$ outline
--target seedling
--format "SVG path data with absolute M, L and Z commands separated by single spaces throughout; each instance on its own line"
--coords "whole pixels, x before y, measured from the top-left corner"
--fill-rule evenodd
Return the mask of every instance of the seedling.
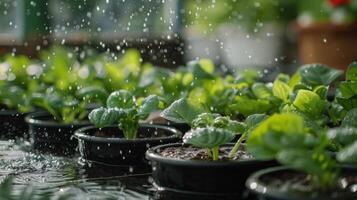
M 137 134 L 139 126 L 139 120 L 143 120 L 147 118 L 151 112 L 160 108 L 164 105 L 163 104 L 158 96 L 152 95 L 145 98 L 140 101 L 137 100 L 131 92 L 124 90 L 119 90 L 111 93 L 107 99 L 106 103 L 106 107 L 101 107 L 92 111 L 89 115 L 89 119 L 96 127 L 101 128 L 115 124 L 117 124 L 120 130 L 122 130 L 125 138 L 128 139 L 133 139 L 137 138 Z
M 248 150 L 255 158 L 265 160 L 274 159 L 278 160 L 281 164 L 286 165 L 292 168 L 305 172 L 310 175 L 313 184 L 315 188 L 325 190 L 336 186 L 338 174 L 337 166 L 334 160 L 327 150 L 330 144 L 330 142 L 323 131 L 316 135 L 314 135 L 306 131 L 307 130 L 304 124 L 304 119 L 298 115 L 289 113 L 285 113 L 283 114 L 275 114 L 262 122 L 252 131 L 247 140 L 247 146 Z
M 68 124 L 80 121 L 84 119 L 88 115 L 87 109 L 87 105 L 91 103 L 101 103 L 100 100 L 107 96 L 105 91 L 103 89 L 94 87 L 90 87 L 86 88 L 79 90 L 77 95 L 73 95 L 59 92 L 53 89 L 54 88 L 49 88 L 46 92 L 42 93 L 34 93 L 31 100 L 33 104 L 46 110 L 53 116 L 55 120 Z M 96 101 L 92 100 L 96 98 Z
M 229 142 L 232 141 L 235 136 L 235 133 L 225 129 L 212 127 L 204 127 L 206 128 L 201 128 L 193 129 L 185 134 L 183 138 L 183 142 L 187 144 L 190 144 L 196 147 L 203 148 L 207 149 L 208 155 L 215 161 L 219 159 L 219 148 L 220 146 Z

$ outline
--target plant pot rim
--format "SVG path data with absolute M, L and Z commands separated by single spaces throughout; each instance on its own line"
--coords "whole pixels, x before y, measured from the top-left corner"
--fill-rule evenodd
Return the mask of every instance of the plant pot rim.
M 298 171 L 296 170 L 286 166 L 279 166 L 277 167 L 272 167 L 260 170 L 254 173 L 247 179 L 246 183 L 246 187 L 251 191 L 256 194 L 263 194 L 268 197 L 273 198 L 280 199 L 284 199 L 288 196 L 290 200 L 301 200 L 302 196 L 296 195 L 293 194 L 295 193 L 283 192 L 278 189 L 280 188 L 271 187 L 270 188 L 268 184 L 263 183 L 259 180 L 262 175 L 265 175 L 271 173 L 280 171 L 289 170 Z M 342 165 L 343 170 L 344 169 L 355 169 L 357 170 L 356 166 L 350 165 Z M 319 200 L 322 198 L 318 196 L 309 198 L 307 195 L 306 197 L 302 197 L 306 200 Z M 347 194 L 343 196 L 341 197 L 351 197 L 349 196 L 351 195 Z
M 296 22 L 292 23 L 292 25 L 297 33 L 313 32 L 321 34 L 322 31 L 339 32 L 356 32 L 357 30 L 357 22 L 347 23 L 343 23 L 323 22 L 316 22 L 308 24 L 303 24 Z
M 173 143 L 171 144 L 166 144 L 153 147 L 147 150 L 146 155 L 146 159 L 159 162 L 173 165 L 188 166 L 212 167 L 225 167 L 239 165 L 246 165 L 244 164 L 250 165 L 256 163 L 260 163 L 261 161 L 262 160 L 253 159 L 231 160 L 218 161 L 206 160 L 193 160 L 173 158 L 169 158 L 162 156 L 155 152 L 159 149 L 163 149 L 163 148 L 179 146 L 186 145 L 182 143 Z M 224 145 L 221 146 L 232 146 L 235 144 L 233 143 L 228 143 Z
M 49 112 L 45 111 L 38 111 L 26 115 L 25 118 L 26 123 L 27 123 L 30 125 L 48 126 L 51 127 L 71 127 L 88 125 L 92 124 L 87 120 L 84 120 L 82 121 L 70 123 L 68 124 L 52 120 L 42 120 L 37 118 L 42 117 L 48 117 L 52 118 L 52 116 Z
M 11 115 L 27 115 L 33 113 L 33 111 L 23 112 L 18 111 L 20 110 L 14 109 L 3 108 L 1 109 L 0 110 L 0 116 Z
M 87 131 L 93 129 L 100 129 L 94 126 L 87 126 L 79 129 L 75 131 L 74 136 L 76 138 L 79 140 L 102 143 L 148 143 L 154 141 L 170 139 L 175 138 L 181 138 L 182 134 L 181 131 L 178 130 L 174 128 L 160 125 L 152 124 L 141 123 L 140 122 L 139 127 L 150 128 L 155 128 L 162 129 L 171 133 L 171 135 L 162 137 L 150 138 L 137 138 L 133 139 L 119 138 L 115 138 L 99 137 L 86 134 Z M 108 126 L 103 128 L 116 128 L 119 130 L 118 126 L 113 125 L 112 126 Z

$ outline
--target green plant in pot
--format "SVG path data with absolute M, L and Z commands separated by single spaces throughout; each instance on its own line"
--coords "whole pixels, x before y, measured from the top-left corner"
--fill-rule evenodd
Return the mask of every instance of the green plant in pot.
M 42 93 L 34 93 L 31 100 L 32 104 L 45 110 L 33 113 L 25 117 L 30 129 L 29 132 L 33 143 L 33 147 L 37 150 L 46 151 L 62 154 L 69 154 L 73 153 L 77 145 L 76 141 L 72 140 L 72 137 L 75 130 L 84 126 L 91 125 L 87 118 L 88 112 L 88 104 L 95 102 L 101 104 L 100 101 L 106 98 L 107 94 L 102 88 L 91 86 L 93 87 L 88 87 L 78 90 L 76 96 L 69 93 L 65 93 L 61 91 L 57 91 L 53 88 L 49 88 Z
M 191 107 L 192 103 L 188 102 L 184 97 L 176 101 L 162 112 L 162 116 L 174 121 L 183 121 L 190 124 L 192 129 L 184 134 L 183 143 L 162 145 L 152 148 L 146 152 L 146 158 L 151 161 L 153 170 L 153 178 L 156 186 L 184 194 L 201 195 L 208 198 L 213 195 L 223 198 L 228 197 L 241 197 L 244 186 L 244 182 L 248 175 L 261 168 L 274 165 L 272 161 L 266 161 L 260 162 L 245 152 L 245 145 L 240 142 L 236 147 L 231 143 L 243 133 L 250 130 L 255 124 L 250 119 L 243 122 L 232 120 L 228 117 L 220 115 L 216 113 L 205 113 L 196 112 L 197 107 Z M 234 154 L 230 152 L 234 149 Z M 256 118 L 252 116 L 249 118 Z M 179 180 L 185 180 L 184 182 Z
M 356 184 L 356 173 L 355 168 L 342 167 L 338 165 L 331 152 L 327 151 L 331 144 L 324 128 L 317 132 L 311 132 L 311 130 L 306 128 L 304 120 L 301 116 L 290 113 L 282 113 L 273 115 L 258 125 L 250 134 L 247 141 L 247 148 L 250 153 L 257 158 L 262 159 L 275 159 L 286 167 L 271 168 L 257 172 L 250 177 L 247 182 L 247 187 L 259 196 L 266 199 L 352 199 L 356 198 L 356 194 L 353 190 L 353 185 Z M 348 181 L 341 186 L 338 181 Z
M 89 162 L 100 162 L 113 165 L 140 164 L 145 163 L 144 154 L 148 147 L 172 142 L 176 142 L 180 140 L 181 134 L 178 130 L 166 126 L 151 124 L 140 123 L 141 120 L 145 120 L 152 112 L 163 107 L 163 103 L 159 97 L 155 95 L 151 95 L 145 98 L 137 98 L 130 92 L 126 90 L 118 90 L 110 94 L 106 101 L 106 107 L 102 107 L 92 110 L 89 115 L 89 119 L 96 127 L 87 127 L 76 131 L 76 136 L 79 142 L 82 159 Z M 91 148 L 91 145 L 97 145 L 98 149 Z

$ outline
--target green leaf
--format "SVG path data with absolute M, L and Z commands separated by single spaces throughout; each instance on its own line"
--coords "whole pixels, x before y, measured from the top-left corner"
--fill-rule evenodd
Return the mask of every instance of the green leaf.
M 353 109 L 349 110 L 343 120 L 341 125 L 344 127 L 352 127 L 357 128 L 357 107 Z
M 252 114 L 265 113 L 271 110 L 272 106 L 269 101 L 265 100 L 260 100 L 250 99 L 246 97 L 241 96 L 237 96 L 235 99 L 233 104 L 229 105 L 229 109 L 237 113 L 237 112 L 245 116 L 248 116 Z
M 138 115 L 139 115 L 141 119 L 146 119 L 149 115 L 152 112 L 158 109 L 159 108 L 160 100 L 158 96 L 154 95 L 150 95 L 143 100 L 141 105 L 138 109 Z
M 192 61 L 187 64 L 189 68 L 193 75 L 194 79 L 198 80 L 201 79 L 212 79 L 213 77 L 212 72 L 213 72 L 209 67 L 205 65 L 201 65 L 200 61 Z
M 343 98 L 348 98 L 346 99 L 353 97 L 353 96 L 357 96 L 357 82 L 348 82 L 344 81 L 339 84 L 339 91 L 340 91 Z
M 285 83 L 279 80 L 275 80 L 273 84 L 273 88 L 272 89 L 274 96 L 275 96 L 284 101 L 284 102 L 288 100 L 289 95 L 291 91 L 290 87 Z
M 229 117 L 226 116 L 222 117 L 224 116 L 219 116 L 215 118 L 213 122 L 213 127 L 219 128 L 223 128 L 223 129 L 227 127 L 230 121 L 231 121 Z
M 336 125 L 340 123 L 343 119 L 346 113 L 346 110 L 339 104 L 334 102 L 330 102 L 332 103 L 329 103 L 328 112 L 329 117 L 332 123 Z
M 92 111 L 90 113 L 88 117 L 92 124 L 93 123 L 96 127 L 100 128 L 104 128 L 103 127 L 112 125 L 120 119 L 120 117 L 124 117 L 126 114 L 124 111 L 117 108 L 109 108 L 107 109 L 102 107 L 102 108 L 95 109 Z
M 328 85 L 339 78 L 343 73 L 341 70 L 332 69 L 325 65 L 321 64 L 307 64 L 303 66 L 299 69 L 300 76 L 301 74 L 302 81 L 312 86 L 321 85 Z
M 313 159 L 311 154 L 312 152 L 306 149 L 300 149 L 292 148 L 290 149 L 285 149 L 279 152 L 276 157 L 279 162 L 292 168 L 304 171 L 308 173 L 316 175 L 316 174 L 320 175 L 324 173 L 321 169 L 320 165 Z
M 130 92 L 126 90 L 121 90 L 111 93 L 107 99 L 107 107 L 110 108 L 114 108 L 129 109 L 134 107 L 135 106 L 135 102 L 134 97 L 131 92 Z
M 357 141 L 357 128 L 349 127 L 348 128 L 342 127 L 337 127 L 339 128 L 330 129 L 327 134 L 328 138 L 334 141 L 343 146 L 348 145 L 354 142 L 355 141 Z
M 340 162 L 346 163 L 350 163 L 357 164 L 357 140 L 355 140 L 352 144 L 343 149 L 337 153 L 337 160 Z
M 303 118 L 297 115 L 289 113 L 284 113 L 282 114 L 275 114 L 263 121 L 252 131 L 247 140 L 247 149 L 255 158 L 260 159 L 273 159 L 280 148 L 282 148 L 282 143 L 281 137 L 285 136 L 290 137 L 294 134 L 304 134 L 304 123 Z
M 262 99 L 266 99 L 272 96 L 272 92 L 265 84 L 261 83 L 254 83 L 252 87 L 253 94 L 258 98 Z
M 357 62 L 352 62 L 354 63 L 351 63 L 348 67 L 346 74 L 346 80 L 351 81 L 357 82 Z
M 84 87 L 77 91 L 77 96 L 82 99 L 85 100 L 95 102 L 97 102 L 97 100 L 103 104 L 105 104 L 108 95 L 107 91 L 103 88 L 98 86 L 90 86 L 88 87 Z
M 268 118 L 268 115 L 262 114 L 255 114 L 248 116 L 245 120 L 246 128 L 249 129 L 255 127 L 263 121 Z
M 191 125 L 193 120 L 201 113 L 201 109 L 188 103 L 186 99 L 184 98 L 180 98 L 182 99 L 177 100 L 174 102 L 167 108 L 161 113 L 161 116 L 168 120 L 180 123 L 180 122 L 184 122 L 189 124 Z
M 200 113 L 192 122 L 192 128 L 202 128 L 208 126 L 212 126 L 214 122 L 215 119 L 221 115 L 214 113 Z
M 230 121 L 226 127 L 224 128 L 231 131 L 237 134 L 243 134 L 246 130 L 247 129 L 245 124 L 244 123 L 232 120 L 230 120 Z
M 206 128 L 201 128 L 193 129 L 185 134 L 183 138 L 183 142 L 187 144 L 190 144 L 196 147 L 203 148 L 214 148 L 229 142 L 232 141 L 236 134 L 230 131 L 218 128 L 210 127 L 204 127 Z
M 336 97 L 337 102 L 346 110 L 348 111 L 356 107 L 357 107 L 357 95 L 356 95 L 352 97 L 347 99 L 346 98 Z
M 295 99 L 293 103 L 293 105 L 297 108 L 302 112 L 308 114 L 309 116 L 313 116 L 316 117 L 320 115 L 324 109 L 325 107 L 325 102 L 322 100 L 320 98 L 317 94 L 311 91 L 307 90 L 299 90 Z
M 328 86 L 325 86 L 321 85 L 316 87 L 315 87 L 313 91 L 315 93 L 319 95 L 321 99 L 326 99 L 327 97 L 328 90 Z

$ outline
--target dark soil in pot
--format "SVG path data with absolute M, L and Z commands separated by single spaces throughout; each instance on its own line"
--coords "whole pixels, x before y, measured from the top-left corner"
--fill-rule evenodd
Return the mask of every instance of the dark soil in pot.
M 46 152 L 64 155 L 70 155 L 74 153 L 76 149 L 78 143 L 73 137 L 75 130 L 92 124 L 87 120 L 70 124 L 65 124 L 54 120 L 53 116 L 46 112 L 38 112 L 27 115 L 25 119 L 29 127 L 29 133 L 32 144 L 34 149 L 42 152 Z
M 338 179 L 338 183 L 335 189 L 330 189 L 326 191 L 313 189 L 312 184 L 308 175 L 304 173 L 284 167 L 275 167 L 259 171 L 254 174 L 248 179 L 246 184 L 250 191 L 256 194 L 259 199 L 272 200 L 357 200 L 357 168 L 345 166 L 342 169 L 340 177 Z
M 146 152 L 146 158 L 151 161 L 153 172 L 153 177 L 154 183 L 160 194 L 175 196 L 184 199 L 236 199 L 242 197 L 245 189 L 245 182 L 249 175 L 258 170 L 276 165 L 275 161 L 259 161 L 254 159 L 244 151 L 244 145 L 238 153 L 240 158 L 237 157 L 232 160 L 227 159 L 228 153 L 234 144 L 228 144 L 220 148 L 220 161 L 215 161 L 209 160 L 209 158 L 204 150 L 193 148 L 187 145 L 182 145 L 180 142 L 175 144 L 163 145 L 152 148 Z
M 27 137 L 28 130 L 28 126 L 24 119 L 26 114 L 29 114 L 27 113 L 22 113 L 16 110 L 10 110 L 5 107 L 6 106 L 0 105 L 0 138 L 3 139 L 14 139 L 18 138 Z
M 82 159 L 92 163 L 102 164 L 115 166 L 132 165 L 139 165 L 146 164 L 145 153 L 149 147 L 152 147 L 157 145 L 177 142 L 181 140 L 182 133 L 176 129 L 164 126 L 149 124 L 140 124 L 138 132 L 138 138 L 134 139 L 125 139 L 121 130 L 116 126 L 107 127 L 100 129 L 92 126 L 83 128 L 76 131 L 75 135 L 78 140 L 80 154 Z

